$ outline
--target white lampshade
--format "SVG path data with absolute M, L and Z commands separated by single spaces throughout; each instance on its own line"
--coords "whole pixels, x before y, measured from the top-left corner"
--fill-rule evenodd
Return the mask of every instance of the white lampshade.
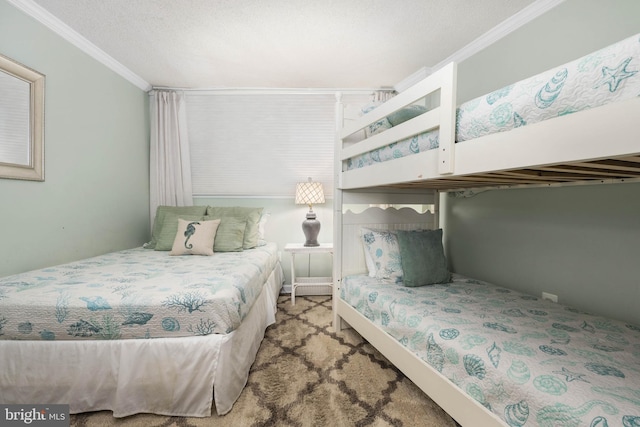
M 310 177 L 308 182 L 303 182 L 297 183 L 296 189 L 295 204 L 306 204 L 310 206 L 316 204 L 320 204 L 325 203 L 325 198 L 322 184 L 319 182 L 313 182 Z

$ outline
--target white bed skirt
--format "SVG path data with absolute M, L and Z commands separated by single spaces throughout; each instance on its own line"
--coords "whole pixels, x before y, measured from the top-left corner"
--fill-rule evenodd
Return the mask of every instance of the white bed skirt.
M 275 322 L 276 304 L 283 277 L 281 266 L 278 262 L 251 310 L 238 329 L 227 335 L 212 335 L 181 338 L 135 339 L 116 341 L 0 341 L 0 402 L 4 404 L 69 404 L 71 413 L 111 410 L 116 418 L 140 413 L 151 413 L 174 416 L 210 417 L 214 394 L 217 413 L 221 415 L 229 412 L 246 384 L 248 374 L 267 327 Z
M 248 315 L 237 330 L 226 336 L 220 347 L 215 371 L 214 392 L 217 415 L 223 415 L 230 411 L 233 405 L 246 385 L 250 368 L 254 361 L 258 350 L 264 337 L 264 332 L 268 326 L 275 323 L 275 315 L 277 311 L 277 300 L 283 281 L 283 272 L 279 262 L 264 287 L 261 294 Z

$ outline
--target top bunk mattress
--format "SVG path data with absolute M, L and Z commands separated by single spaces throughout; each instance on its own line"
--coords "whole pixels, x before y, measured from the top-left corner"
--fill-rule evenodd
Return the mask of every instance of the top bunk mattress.
M 610 46 L 563 65 L 505 87 L 462 104 L 456 109 L 456 141 L 461 142 L 504 131 L 615 102 L 640 96 L 640 33 Z M 439 144 L 437 128 L 377 149 L 346 160 L 347 171 L 437 148 Z M 402 123 L 398 118 L 412 119 L 418 111 L 427 111 L 413 104 L 407 114 L 396 113 L 393 119 L 385 118 L 369 126 L 366 133 L 372 135 Z M 365 111 L 373 110 L 370 106 Z
M 501 418 L 510 426 L 640 426 L 640 327 L 596 316 L 512 290 L 454 274 L 452 283 L 417 287 L 406 287 L 387 280 L 358 275 L 344 277 L 340 297 L 364 316 L 450 380 L 474 399 Z
M 138 248 L 111 253 L 79 261 L 7 277 L 0 279 L 0 339 L 29 340 L 78 340 L 83 339 L 104 340 L 192 336 L 230 333 L 236 329 L 249 311 L 278 262 L 277 246 L 274 242 L 241 252 L 216 253 L 212 256 L 171 256 L 166 252 Z

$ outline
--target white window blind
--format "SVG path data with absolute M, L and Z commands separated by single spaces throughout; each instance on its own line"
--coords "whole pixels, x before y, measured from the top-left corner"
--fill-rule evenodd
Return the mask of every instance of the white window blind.
M 335 129 L 335 113 L 336 99 L 334 94 L 254 93 L 207 93 L 189 92 L 186 97 L 187 117 L 191 159 L 193 196 L 249 196 L 294 197 L 296 182 L 305 181 L 310 177 L 322 183 L 327 197 L 332 196 Z
M 31 166 L 30 121 L 30 112 L 29 103 L 31 99 L 30 92 L 31 88 L 29 83 L 0 71 L 0 142 L 0 163 L 14 164 Z

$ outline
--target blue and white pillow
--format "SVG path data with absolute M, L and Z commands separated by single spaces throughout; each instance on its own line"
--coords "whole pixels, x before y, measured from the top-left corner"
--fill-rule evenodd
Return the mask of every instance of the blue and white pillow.
M 365 135 L 367 138 L 382 132 L 388 129 L 393 128 L 391 122 L 385 117 L 365 127 Z M 362 114 L 366 114 L 373 110 L 382 103 L 371 103 L 362 108 Z
M 399 247 L 396 232 L 387 230 L 375 230 L 367 228 L 361 228 L 361 235 L 365 251 L 365 259 L 369 272 L 369 276 L 381 279 L 389 279 L 397 283 L 402 281 L 403 274 Z

